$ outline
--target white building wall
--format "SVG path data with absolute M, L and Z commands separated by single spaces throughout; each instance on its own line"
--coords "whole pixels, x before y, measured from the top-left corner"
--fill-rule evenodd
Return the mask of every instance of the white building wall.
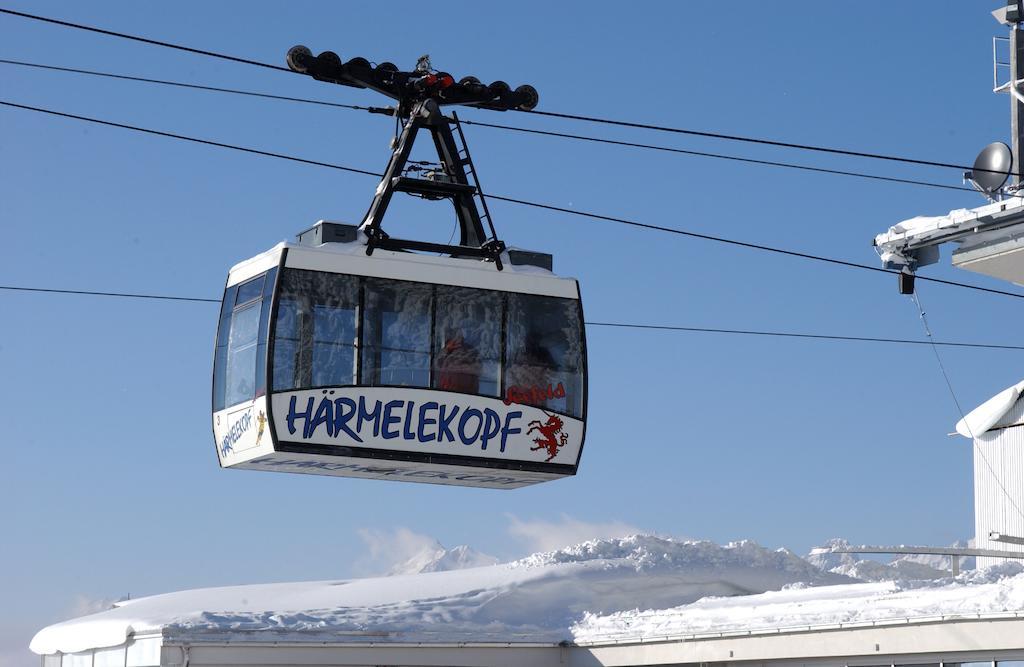
M 1024 545 L 1019 545 L 993 542 L 989 538 L 989 532 L 994 531 L 1010 535 L 1024 537 L 1024 424 L 990 430 L 974 439 L 974 453 L 975 537 L 976 547 L 1024 552 Z M 978 558 L 978 568 L 1004 561 L 998 558 Z M 1024 411 L 1024 401 L 1020 401 L 1007 417 Z

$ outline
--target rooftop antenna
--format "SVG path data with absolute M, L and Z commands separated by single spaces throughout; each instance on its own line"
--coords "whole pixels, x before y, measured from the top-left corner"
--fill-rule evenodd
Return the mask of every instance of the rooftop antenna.
M 1009 27 L 1009 37 L 993 37 L 993 91 L 1010 93 L 1011 145 L 996 142 L 988 145 L 978 154 L 972 170 L 964 173 L 964 182 L 969 182 L 987 198 L 993 202 L 1001 200 L 1005 191 L 1015 191 L 1021 188 L 1021 175 L 1013 172 L 1013 167 L 1019 164 L 1024 152 L 1024 95 L 1021 91 L 1021 86 L 1024 82 L 1024 33 L 1020 27 L 1024 17 L 1024 2 L 1020 0 L 1007 0 L 1006 5 L 992 12 L 993 18 Z M 1000 61 L 997 45 L 1001 42 L 1007 42 L 1009 47 L 1009 61 Z M 1001 67 L 1008 70 L 1007 79 L 1004 83 L 999 82 Z M 1005 186 L 1009 178 L 1010 184 Z
M 964 178 L 991 201 L 998 201 L 1003 196 L 1003 187 L 1011 174 L 1014 160 L 1010 147 L 1002 142 L 993 142 L 980 151 L 974 162 L 973 169 L 964 173 Z
M 1004 0 L 1003 6 L 991 12 L 994 18 L 1009 29 L 1008 37 L 993 37 L 993 92 L 1010 94 L 1011 143 L 995 142 L 987 146 L 978 154 L 971 170 L 964 173 L 964 179 L 992 203 L 1001 202 L 1007 194 L 1019 195 L 1024 188 L 1020 166 L 1024 157 L 1024 14 L 1024 0 Z M 939 258 L 939 246 L 943 243 L 962 240 L 981 231 L 992 231 L 1024 224 L 1024 212 L 1016 205 L 1008 215 L 983 214 L 983 225 L 975 215 L 970 225 L 956 223 L 947 225 L 941 229 L 916 229 L 910 232 L 894 227 L 886 234 L 876 236 L 874 244 L 886 268 L 898 270 L 898 287 L 901 294 L 913 294 L 915 289 L 915 275 L 918 268 L 937 262 Z M 959 265 L 954 253 L 954 264 L 967 268 L 999 277 L 1006 277 L 1006 272 L 988 273 L 977 258 L 969 260 L 961 253 Z M 1000 60 L 998 44 L 1008 43 L 1008 60 Z M 1000 211 L 1007 211 L 1004 204 Z M 1006 264 L 1004 256 L 1000 264 Z
M 1024 82 L 1024 32 L 1021 25 L 1024 20 L 1024 2 L 1020 0 L 1007 0 L 1006 5 L 992 12 L 995 19 L 1009 28 L 1009 38 L 995 38 L 993 44 L 994 92 L 1006 92 L 1010 93 L 1011 115 L 1011 157 L 1013 165 L 1020 165 L 1021 156 L 1024 155 L 1024 95 L 1020 87 Z M 996 56 L 996 45 L 997 41 L 1009 41 L 1009 62 L 1000 62 Z M 1013 172 L 1010 179 L 1010 190 L 1017 190 L 1021 185 L 1021 175 Z M 1008 81 L 1000 85 L 998 81 L 998 71 L 1001 66 L 1009 69 Z

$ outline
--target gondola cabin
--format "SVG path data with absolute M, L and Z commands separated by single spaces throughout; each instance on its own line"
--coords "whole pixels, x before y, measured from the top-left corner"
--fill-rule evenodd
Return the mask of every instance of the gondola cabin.
M 586 405 L 585 339 L 578 281 L 550 273 L 550 255 L 505 250 L 503 271 L 475 258 L 447 257 L 377 249 L 370 257 L 356 227 L 323 222 L 299 236 L 299 243 L 285 243 L 231 268 L 223 298 L 216 343 L 213 397 L 213 427 L 220 464 L 225 467 L 495 488 L 515 488 L 576 474 L 584 440 Z
M 284 243 L 231 269 L 223 298 L 216 343 L 213 385 L 213 427 L 220 464 L 227 467 L 496 488 L 515 488 L 576 474 L 583 445 L 586 407 L 586 354 L 578 282 L 552 274 L 551 256 L 508 249 L 497 235 L 457 114 L 445 115 L 442 107 L 459 105 L 498 110 L 533 110 L 540 97 L 531 85 L 512 88 L 500 80 L 487 86 L 471 75 L 456 82 L 450 74 L 434 70 L 425 55 L 411 71 L 357 57 L 345 62 L 329 50 L 315 57 L 307 47 L 295 46 L 286 57 L 289 68 L 320 81 L 377 91 L 395 100 L 395 106 L 369 110 L 394 116 L 403 129 L 392 141 L 392 153 L 364 220 L 359 226 L 322 222 L 299 236 L 299 244 Z M 392 237 L 381 226 L 390 202 L 396 193 L 452 204 L 459 227 L 459 241 L 444 244 Z M 409 161 L 413 145 L 419 132 L 429 132 L 439 162 Z

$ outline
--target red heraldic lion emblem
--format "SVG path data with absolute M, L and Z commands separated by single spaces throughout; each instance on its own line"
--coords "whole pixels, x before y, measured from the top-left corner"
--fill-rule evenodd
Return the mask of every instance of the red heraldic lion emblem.
M 548 417 L 546 422 L 542 423 L 538 420 L 530 421 L 527 435 L 536 431 L 542 436 L 533 439 L 536 446 L 531 447 L 531 451 L 546 450 L 548 456 L 545 462 L 550 462 L 557 454 L 561 447 L 565 445 L 568 440 L 568 435 L 561 432 L 564 424 L 559 416 L 544 412 Z

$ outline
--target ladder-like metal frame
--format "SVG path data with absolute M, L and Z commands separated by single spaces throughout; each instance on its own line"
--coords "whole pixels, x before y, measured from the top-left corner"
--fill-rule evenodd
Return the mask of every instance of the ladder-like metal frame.
M 473 257 L 494 262 L 497 269 L 502 270 L 501 254 L 507 249 L 498 237 L 457 115 L 444 116 L 441 105 L 464 105 L 503 111 L 512 109 L 531 110 L 537 105 L 538 95 L 532 86 L 524 85 L 513 91 L 504 81 L 483 85 L 473 77 L 466 77 L 456 83 L 450 75 L 431 71 L 428 58 L 422 58 L 415 71 L 401 71 L 389 62 L 374 66 L 361 57 L 344 63 L 331 51 L 314 57 L 307 47 L 296 46 L 289 51 L 287 61 L 290 69 L 326 82 L 377 91 L 396 100 L 396 106 L 387 109 L 371 108 L 371 112 L 388 113 L 404 121 L 403 129 L 395 144 L 386 170 L 360 228 L 367 238 L 366 253 L 371 256 L 376 248 L 399 251 L 420 251 L 446 253 L 454 257 Z M 405 192 L 431 199 L 451 199 L 460 228 L 458 245 L 393 238 L 382 229 L 383 218 L 395 192 Z M 411 150 L 420 129 L 430 131 L 444 174 L 444 178 L 413 178 L 406 175 Z M 458 142 L 452 130 L 453 124 L 458 134 Z
M 485 201 L 479 187 L 478 177 L 457 118 L 447 118 L 433 99 L 427 99 L 415 105 L 399 136 L 382 179 L 360 229 L 367 237 L 367 254 L 371 256 L 376 247 L 390 250 L 439 252 L 461 257 L 476 257 L 495 262 L 497 269 L 502 269 L 500 254 L 506 249 L 504 243 L 498 239 Z M 434 199 L 447 198 L 452 200 L 460 229 L 459 243 L 455 245 L 391 238 L 382 228 L 383 218 L 395 192 L 406 192 Z M 446 180 L 435 180 L 412 178 L 404 175 L 413 144 L 420 129 L 427 129 L 431 134 Z M 457 128 L 462 147 L 461 149 L 452 131 L 452 124 Z M 485 213 L 481 216 L 476 203 L 478 197 Z

